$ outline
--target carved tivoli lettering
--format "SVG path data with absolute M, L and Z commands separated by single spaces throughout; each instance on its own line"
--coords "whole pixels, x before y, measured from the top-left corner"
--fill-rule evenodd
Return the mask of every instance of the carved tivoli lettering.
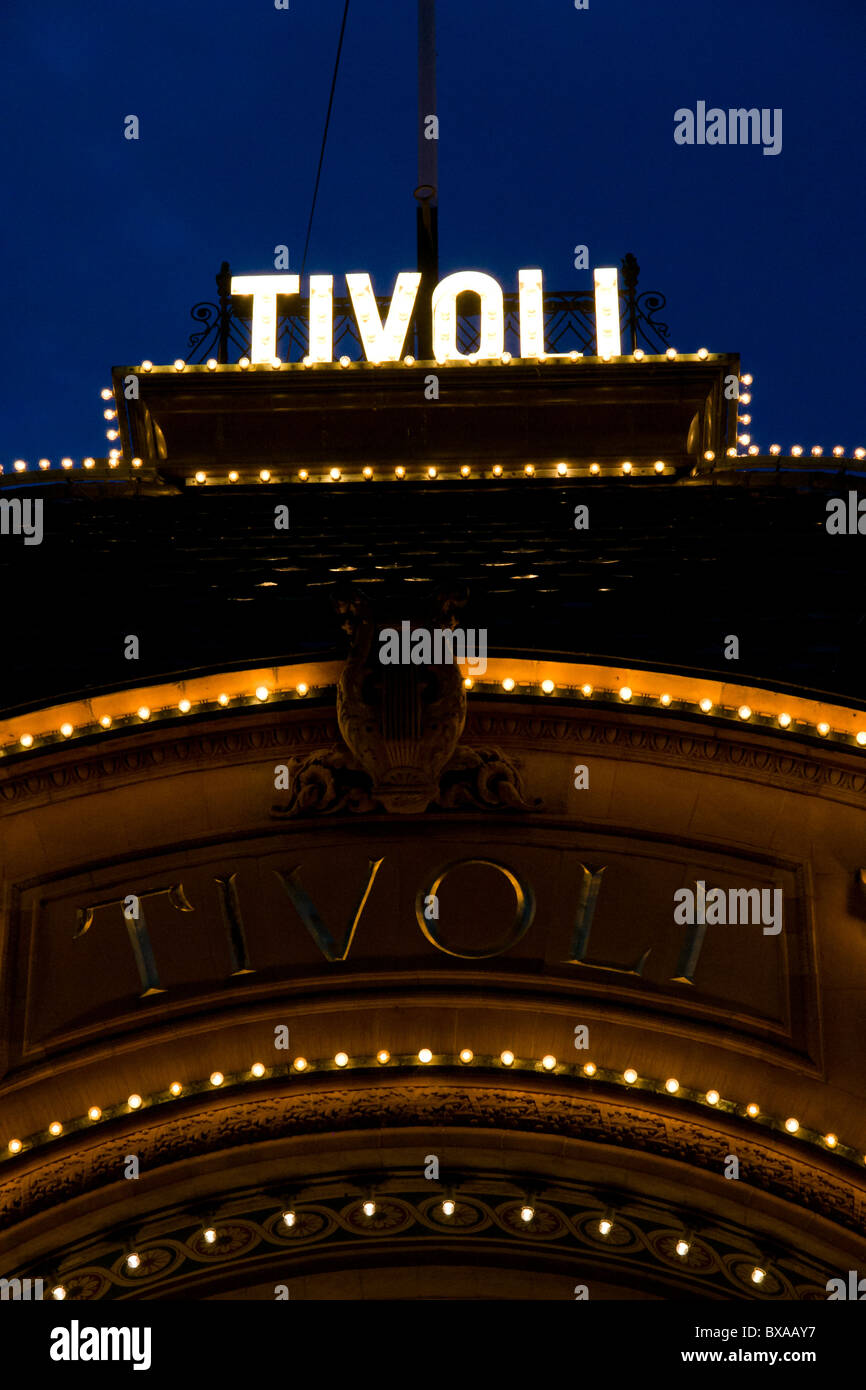
M 109 907 L 121 906 L 140 981 L 142 998 L 159 993 L 165 992 L 160 983 L 142 901 L 146 898 L 166 895 L 173 908 L 182 912 L 191 912 L 195 910 L 186 898 L 182 883 L 177 883 L 166 887 L 152 889 L 140 894 L 131 894 L 79 908 L 77 912 L 77 928 L 74 939 L 84 936 L 91 927 L 96 911 Z
M 274 870 L 318 947 L 328 961 L 343 961 L 347 959 L 354 936 L 380 867 L 384 861 L 384 857 L 368 861 L 369 868 L 367 882 L 363 889 L 353 917 L 343 936 L 342 943 L 336 942 L 318 912 L 311 899 L 301 885 L 299 879 L 300 865 L 289 871 Z

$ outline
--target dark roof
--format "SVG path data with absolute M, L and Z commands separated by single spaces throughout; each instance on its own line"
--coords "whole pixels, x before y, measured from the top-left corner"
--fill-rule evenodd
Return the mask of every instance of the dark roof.
M 331 606 L 337 587 L 351 581 L 368 592 L 418 595 L 425 586 L 468 586 L 462 625 L 487 629 L 490 654 L 589 656 L 717 673 L 735 680 L 806 687 L 860 700 L 864 628 L 859 538 L 827 535 L 825 501 L 856 484 L 831 477 L 730 486 L 658 478 L 567 481 L 545 479 L 189 487 L 173 495 L 135 497 L 70 483 L 26 490 L 46 498 L 43 544 L 26 547 L 19 536 L 0 536 L 0 566 L 7 613 L 0 705 L 8 710 L 102 689 L 205 669 L 342 655 L 346 641 Z M 290 530 L 274 530 L 274 507 L 282 501 L 290 507 Z M 740 637 L 740 661 L 724 661 L 723 644 L 728 633 Z M 142 654 L 136 664 L 124 659 L 124 637 L 138 635 Z M 589 504 L 589 530 L 574 530 L 574 506 Z

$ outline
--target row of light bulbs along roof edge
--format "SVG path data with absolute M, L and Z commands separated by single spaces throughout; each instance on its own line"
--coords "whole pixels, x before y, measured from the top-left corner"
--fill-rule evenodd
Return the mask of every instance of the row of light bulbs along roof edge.
M 97 459 L 89 456 L 78 463 L 66 456 L 58 465 L 64 470 L 82 468 L 89 471 L 96 467 Z M 769 455 L 799 459 L 803 453 L 803 446 L 793 445 L 784 456 L 781 445 L 770 445 Z M 852 457 L 858 461 L 866 458 L 866 448 L 859 446 L 846 456 L 844 446 L 836 445 L 831 454 L 837 458 Z M 727 449 L 726 456 L 740 458 L 761 456 L 759 446 L 751 444 L 744 453 L 733 447 Z M 531 463 L 514 469 L 514 477 L 520 472 L 526 477 L 544 476 L 546 471 Z M 604 465 L 605 474 L 617 466 L 626 477 L 636 469 L 631 460 L 623 460 L 620 464 Z M 322 481 L 339 482 L 345 480 L 344 470 L 333 466 L 322 477 Z M 560 461 L 553 469 L 553 477 L 575 476 L 577 470 Z M 282 475 L 275 478 L 271 469 L 259 469 L 258 480 L 262 483 L 287 481 Z M 420 476 L 430 480 L 448 474 L 432 464 L 421 470 Z M 603 466 L 596 461 L 580 469 L 580 474 L 601 475 Z M 121 451 L 115 450 L 107 459 L 109 469 L 117 469 L 123 461 Z M 197 470 L 193 480 L 199 484 L 217 481 L 205 471 Z M 393 477 L 401 481 L 411 475 L 403 464 L 393 468 Z M 491 467 L 487 476 L 498 478 L 507 476 L 503 465 L 497 464 Z M 368 465 L 361 470 L 361 475 L 367 482 L 377 477 L 374 468 Z M 652 466 L 654 474 L 662 475 L 669 466 L 662 460 L 656 460 Z M 18 459 L 13 464 L 14 471 L 19 474 L 29 471 L 27 461 Z M 465 479 L 474 475 L 470 465 L 461 465 L 455 472 Z M 242 481 L 239 470 L 230 470 L 225 476 L 229 484 Z M 308 482 L 311 476 L 308 469 L 299 469 L 296 475 L 298 482 Z M 43 458 L 38 461 L 38 468 L 44 472 L 52 468 L 50 460 Z M 130 459 L 131 468 L 138 470 L 144 465 L 140 456 Z M 810 448 L 812 457 L 824 456 L 823 445 Z M 713 450 L 703 453 L 704 461 L 711 462 L 717 458 Z M 0 464 L 0 476 L 5 469 Z
M 223 1087 L 227 1081 L 230 1086 L 244 1086 L 263 1079 L 345 1070 L 366 1069 L 393 1064 L 400 1067 L 452 1066 L 457 1062 L 464 1066 L 501 1067 L 511 1071 L 553 1074 L 595 1080 L 608 1084 L 674 1096 L 712 1109 L 752 1120 L 770 1129 L 780 1130 L 855 1164 L 866 1164 L 866 1157 L 840 1141 L 833 1131 L 823 1134 L 804 1128 L 794 1116 L 783 1120 L 763 1112 L 755 1101 L 745 1104 L 723 1098 L 715 1088 L 702 1093 L 683 1087 L 673 1076 L 663 1082 L 643 1077 L 631 1066 L 621 1073 L 601 1068 L 591 1061 L 581 1064 L 562 1063 L 550 1053 L 538 1061 L 517 1058 L 511 1049 L 505 1049 L 496 1057 L 476 1057 L 472 1050 L 464 1047 L 455 1058 L 442 1053 L 438 1057 L 425 1046 L 413 1055 L 393 1057 L 387 1049 L 381 1049 L 372 1057 L 351 1058 L 345 1051 L 338 1051 L 332 1059 L 311 1062 L 299 1055 L 289 1064 L 269 1068 L 258 1060 L 247 1071 L 227 1076 L 218 1070 L 211 1073 L 208 1080 L 183 1084 L 175 1080 L 163 1091 L 144 1097 L 136 1093 L 105 1111 L 93 1104 L 84 1117 L 52 1122 L 46 1129 L 24 1139 L 8 1139 L 0 1163 L 11 1161 L 29 1150 L 41 1148 L 68 1133 L 124 1117 L 145 1107 L 166 1104 L 185 1095 L 193 1096 Z
M 579 692 L 584 698 L 615 700 L 627 704 L 633 701 L 676 711 L 690 711 L 694 705 L 704 714 L 744 724 L 756 718 L 762 722 L 760 727 L 787 731 L 815 732 L 821 737 L 866 748 L 866 728 L 852 735 L 832 728 L 826 720 L 813 725 L 808 721 L 795 719 L 785 711 L 775 714 L 756 712 L 746 704 L 737 707 L 716 705 L 709 697 L 689 701 L 666 693 L 659 695 L 644 695 L 625 685 L 617 691 L 590 686 L 559 686 L 550 678 L 537 682 L 518 682 L 512 677 L 487 682 L 468 677 L 464 679 L 465 690 L 488 694 L 499 691 L 551 695 L 569 698 Z M 16 742 L 0 747 L 0 757 L 37 747 L 57 745 L 75 737 L 87 737 L 114 727 L 136 727 L 153 719 L 169 719 L 190 714 L 197 703 L 200 713 L 212 712 L 216 707 L 227 708 L 234 699 L 236 708 L 267 702 L 274 696 L 281 701 L 307 697 L 311 687 L 302 682 L 293 688 L 273 689 L 264 685 L 257 686 L 253 696 L 220 694 L 217 698 L 197 701 L 184 697 L 173 707 L 166 706 L 156 711 L 143 704 L 135 713 L 114 717 L 105 714 L 97 721 L 76 727 L 66 721 L 57 731 L 37 737 L 25 731 Z M 335 690 L 331 684 L 311 688 L 320 697 Z

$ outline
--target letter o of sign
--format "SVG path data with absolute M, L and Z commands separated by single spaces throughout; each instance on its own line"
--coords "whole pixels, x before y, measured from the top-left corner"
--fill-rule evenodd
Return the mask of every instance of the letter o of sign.
M 438 871 L 433 881 L 419 889 L 415 901 L 416 920 L 425 938 L 440 951 L 451 956 L 466 959 L 483 959 L 501 954 L 518 942 L 527 932 L 533 921 L 535 912 L 534 894 L 530 886 L 524 883 L 507 867 L 495 861 L 483 859 L 465 859 L 448 864 Z M 455 869 L 468 865 L 478 865 L 492 868 L 503 874 L 515 893 L 516 907 L 514 919 L 501 941 L 483 949 L 457 950 L 444 944 L 438 937 L 440 922 L 428 920 L 424 914 L 425 905 L 430 895 L 438 897 L 441 885 L 449 873 Z

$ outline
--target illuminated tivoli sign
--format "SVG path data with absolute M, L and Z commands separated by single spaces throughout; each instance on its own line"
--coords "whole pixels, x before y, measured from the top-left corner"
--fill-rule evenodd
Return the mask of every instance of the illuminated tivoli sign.
M 478 350 L 471 356 L 483 359 L 500 359 L 504 353 L 505 321 L 503 289 L 491 275 L 476 271 L 463 271 L 448 276 L 436 285 L 432 295 L 433 354 L 438 363 L 467 359 L 457 346 L 457 297 L 462 294 L 474 294 L 479 300 L 480 336 Z M 380 363 L 400 361 L 421 282 L 421 272 L 399 272 L 384 325 L 380 316 L 369 273 L 345 275 L 362 345 L 368 362 Z M 250 358 L 252 363 L 271 363 L 276 355 L 279 317 L 278 296 L 291 297 L 300 294 L 300 276 L 290 273 L 231 277 L 231 294 L 252 297 L 252 340 Z M 573 358 L 577 353 L 549 353 L 545 351 L 542 272 L 536 269 L 518 270 L 521 358 Z M 597 354 L 602 357 L 621 355 L 618 269 L 604 268 L 594 270 Z M 309 280 L 309 363 L 333 362 L 333 275 L 314 275 Z

